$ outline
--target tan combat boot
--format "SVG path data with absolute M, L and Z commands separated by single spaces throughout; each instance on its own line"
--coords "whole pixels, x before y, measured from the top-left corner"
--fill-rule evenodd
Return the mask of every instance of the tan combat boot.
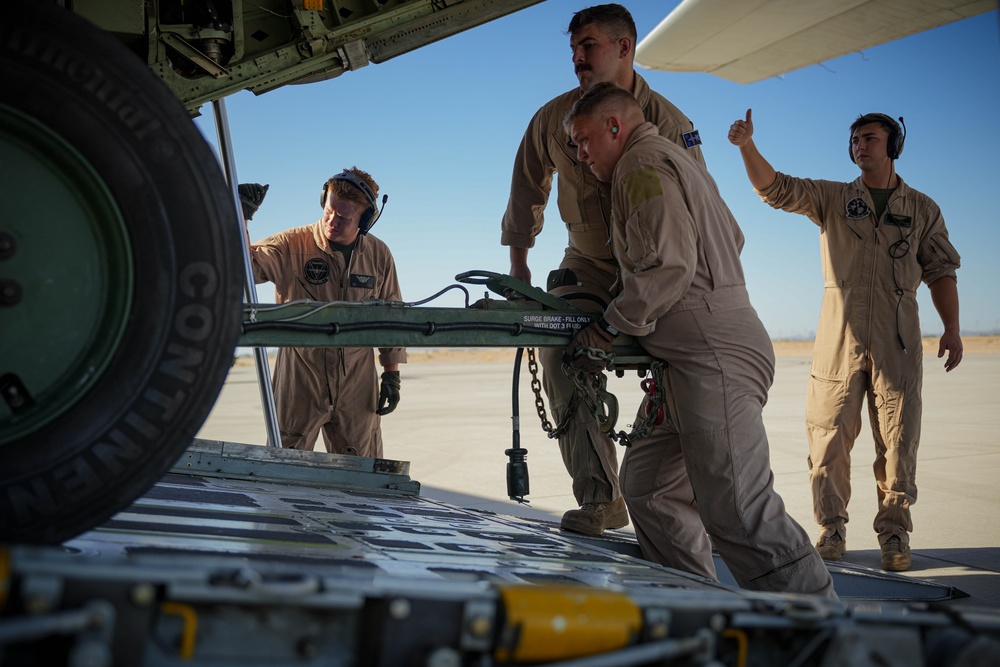
M 905 571 L 910 569 L 912 560 L 909 546 L 902 543 L 901 538 L 897 535 L 893 535 L 886 540 L 882 545 L 881 550 L 881 568 L 888 571 Z
M 629 520 L 624 498 L 620 497 L 610 502 L 585 503 L 580 509 L 570 510 L 563 515 L 560 525 L 561 529 L 596 536 L 601 535 L 605 529 L 614 528 L 621 528 L 629 524 Z
M 816 549 L 823 560 L 836 561 L 841 559 L 846 550 L 846 540 L 838 531 L 830 535 L 820 537 L 816 544 Z

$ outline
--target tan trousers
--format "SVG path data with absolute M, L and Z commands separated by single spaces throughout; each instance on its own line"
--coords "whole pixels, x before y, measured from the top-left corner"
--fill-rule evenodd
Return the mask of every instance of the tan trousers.
M 363 350 L 351 357 L 355 362 L 346 373 L 341 370 L 340 351 L 333 348 L 282 348 L 278 351 L 274 374 L 274 393 L 282 447 L 312 451 L 321 432 L 328 453 L 383 458 L 383 446 L 379 416 L 375 413 L 378 387 L 372 350 Z
M 851 496 L 851 452 L 862 427 L 861 408 L 866 398 L 875 446 L 874 472 L 878 505 L 873 527 L 882 545 L 892 535 L 899 536 L 903 544 L 908 544 L 912 530 L 911 507 L 917 500 L 915 473 L 922 412 L 921 386 L 922 382 L 922 364 L 919 360 L 912 378 L 893 378 L 868 365 L 843 379 L 833 379 L 811 376 L 807 394 L 806 419 L 810 451 L 810 477 L 816 522 L 822 527 L 821 536 L 838 532 L 846 539 L 846 524 L 849 519 L 847 507 Z
M 668 314 L 659 320 L 655 332 L 638 340 L 650 354 L 668 363 L 665 378 L 670 419 L 649 437 L 633 444 L 625 454 L 622 470 L 622 490 L 644 554 L 652 560 L 707 576 L 713 574 L 705 531 L 741 587 L 755 590 L 793 592 L 835 597 L 831 576 L 803 530 L 786 512 L 781 498 L 774 489 L 762 411 L 773 376 L 774 358 L 770 339 L 752 307 L 713 310 L 698 308 Z
M 579 506 L 589 502 L 610 502 L 621 495 L 618 474 L 617 445 L 608 437 L 602 434 L 592 414 L 580 403 L 568 429 L 558 440 L 564 464 L 572 479 L 573 492 Z M 613 264 L 598 262 L 568 251 L 559 268 L 572 270 L 578 284 L 565 285 L 550 290 L 553 295 L 560 296 L 585 293 L 594 295 L 607 304 L 611 299 L 609 290 L 616 277 L 616 269 Z M 539 361 L 543 370 L 542 384 L 548 400 L 553 425 L 561 424 L 575 389 L 574 383 L 562 372 L 563 347 L 540 348 Z M 598 302 L 583 298 L 570 300 L 575 307 L 591 312 L 599 312 L 603 309 Z

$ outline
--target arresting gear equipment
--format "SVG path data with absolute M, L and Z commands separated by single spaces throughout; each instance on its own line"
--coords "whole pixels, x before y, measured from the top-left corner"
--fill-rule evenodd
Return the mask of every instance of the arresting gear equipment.
M 574 383 L 576 390 L 558 425 L 554 427 L 548 418 L 543 400 L 534 349 L 529 349 L 528 353 L 531 387 L 535 397 L 535 404 L 542 428 L 550 438 L 559 438 L 567 429 L 581 401 L 585 404 L 599 426 L 601 431 L 626 448 L 637 438 L 646 437 L 652 432 L 653 427 L 662 423 L 665 418 L 666 401 L 663 376 L 665 369 L 665 362 L 650 359 L 646 373 L 651 376 L 641 380 L 640 385 L 646 397 L 644 401 L 646 415 L 643 420 L 633 425 L 630 432 L 615 431 L 619 410 L 619 404 L 616 396 L 607 390 L 607 376 L 603 373 L 587 373 L 564 363 L 561 371 Z M 595 348 L 578 348 L 577 353 L 586 354 L 595 360 L 604 361 L 609 368 L 613 368 L 615 355 Z M 625 369 L 615 369 L 620 378 Z M 644 372 L 640 367 L 640 375 Z
M 565 347 L 579 329 L 591 323 L 595 314 L 578 310 L 568 301 L 506 275 L 485 271 L 470 271 L 455 276 L 458 282 L 423 300 L 410 303 L 376 300 L 360 302 L 331 302 L 297 301 L 284 304 L 245 304 L 240 347 L 517 347 L 514 375 L 513 410 L 513 445 L 505 451 L 509 459 L 507 470 L 508 497 L 520 503 L 529 492 L 526 449 L 520 446 L 517 390 L 522 351 L 527 348 L 536 405 L 544 428 L 553 439 L 566 429 L 566 421 L 553 428 L 545 416 L 533 347 Z M 623 444 L 648 433 L 653 426 L 648 418 L 629 433 L 614 431 L 618 415 L 618 400 L 607 390 L 605 374 L 587 374 L 569 368 L 566 372 L 578 388 L 573 403 L 564 420 L 575 411 L 579 401 L 583 401 L 606 433 Z M 590 349 L 609 365 L 610 370 L 621 374 L 626 369 L 653 370 L 656 386 L 663 386 L 653 359 L 628 336 L 619 336 L 610 354 Z M 445 308 L 424 306 L 452 289 L 465 293 L 465 308 Z M 488 290 L 483 298 L 471 304 L 467 285 L 484 285 Z M 503 299 L 490 298 L 490 291 Z

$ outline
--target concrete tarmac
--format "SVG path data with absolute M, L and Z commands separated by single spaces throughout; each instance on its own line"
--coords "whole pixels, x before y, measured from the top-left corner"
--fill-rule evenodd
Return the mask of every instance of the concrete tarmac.
M 422 495 L 464 507 L 557 522 L 564 511 L 577 506 L 556 443 L 541 430 L 525 358 L 518 377 L 520 445 L 526 449 L 530 478 L 529 504 L 514 503 L 506 496 L 506 451 L 513 443 L 512 397 L 514 349 L 477 350 L 467 361 L 425 350 L 411 350 L 411 362 L 402 367 L 401 401 L 396 411 L 382 419 L 385 458 L 409 461 L 411 478 L 420 482 Z M 934 354 L 924 356 L 924 416 L 917 474 L 919 497 L 913 508 L 913 568 L 904 575 L 937 582 L 963 590 L 969 597 L 955 603 L 965 607 L 1000 607 L 1000 352 L 967 353 L 959 368 L 947 374 Z M 800 350 L 777 358 L 776 375 L 764 413 L 776 486 L 790 514 L 815 538 L 816 533 L 807 473 L 807 446 L 804 422 L 805 396 L 811 358 Z M 266 446 L 267 442 L 255 368 L 242 362 L 234 366 L 217 403 L 197 437 Z M 872 527 L 877 501 L 873 474 L 874 446 L 867 422 L 855 446 L 852 469 L 853 493 L 845 562 L 879 569 L 880 551 Z M 619 430 L 630 424 L 642 396 L 635 373 L 609 380 L 609 388 L 620 400 Z

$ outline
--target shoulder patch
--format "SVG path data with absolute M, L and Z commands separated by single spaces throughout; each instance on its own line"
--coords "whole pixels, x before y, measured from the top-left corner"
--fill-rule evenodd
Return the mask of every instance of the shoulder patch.
M 632 172 L 624 179 L 623 189 L 628 201 L 630 208 L 634 208 L 646 201 L 662 195 L 663 191 L 656 169 L 647 165 Z

